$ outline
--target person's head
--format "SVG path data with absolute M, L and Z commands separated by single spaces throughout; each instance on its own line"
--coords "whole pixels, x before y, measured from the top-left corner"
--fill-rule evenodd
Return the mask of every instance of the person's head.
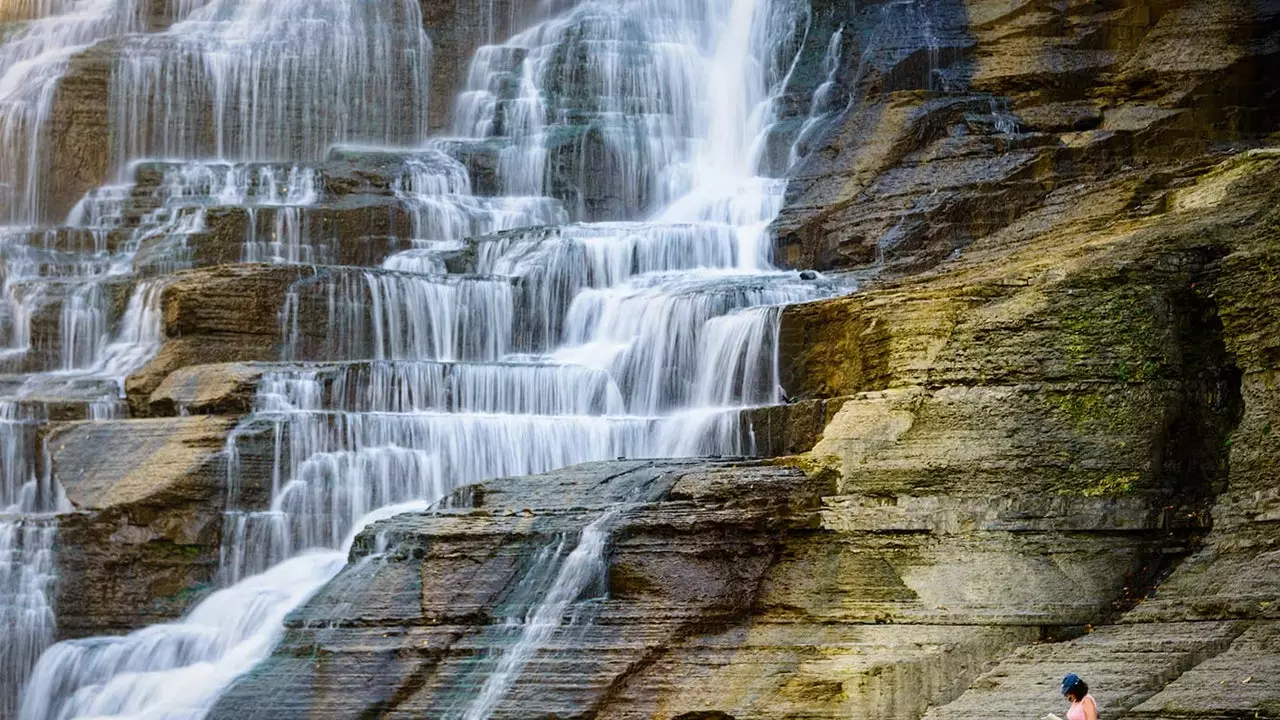
M 1088 686 L 1086 682 L 1077 675 L 1073 673 L 1065 676 L 1062 682 L 1062 694 L 1072 702 L 1077 702 L 1084 698 L 1088 693 Z

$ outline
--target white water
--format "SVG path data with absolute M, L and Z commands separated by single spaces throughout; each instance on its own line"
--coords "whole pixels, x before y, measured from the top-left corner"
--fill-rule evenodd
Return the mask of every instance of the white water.
M 53 545 L 56 535 L 56 520 L 29 518 L 17 520 L 0 517 L 0 669 L 3 669 L 5 682 L 19 684 L 25 681 L 31 668 L 41 653 L 54 639 L 55 620 L 49 601 L 54 579 Z M 17 717 L 17 707 L 10 698 L 0 706 L 0 712 L 6 717 Z
M 413 144 L 425 134 L 427 69 L 431 44 L 422 30 L 421 6 L 410 0 L 353 3 L 346 0 L 272 0 L 268 2 L 212 0 L 181 9 L 177 22 L 164 32 L 133 37 L 122 52 L 112 77 L 116 143 L 113 155 L 120 164 L 139 157 L 187 158 L 206 157 L 248 160 L 319 159 L 335 141 L 361 141 L 378 144 Z
M 73 57 L 96 41 L 140 29 L 140 22 L 137 0 L 17 0 L 0 6 L 0 23 L 14 22 L 17 29 L 0 44 L 0 159 L 0 223 L 30 223 L 40 220 L 43 213 L 41 197 L 51 179 L 45 174 L 49 139 L 46 127 L 58 85 Z
M 766 135 L 808 22 L 808 7 L 792 0 L 584 2 L 548 15 L 503 43 L 478 50 L 456 108 L 453 137 L 424 141 L 428 47 L 415 2 L 185 0 L 172 4 L 172 26 L 123 39 L 111 75 L 112 160 L 120 182 L 89 194 L 66 223 L 84 236 L 73 252 L 40 248 L 25 228 L 7 240 L 3 314 L 11 370 L 26 374 L 17 398 L 75 397 L 93 420 L 117 416 L 123 379 L 156 353 L 162 341 L 163 275 L 188 266 L 215 207 L 248 214 L 241 261 L 307 264 L 338 262 L 337 244 L 317 241 L 316 212 L 341 198 L 327 197 L 325 152 L 337 142 L 334 158 L 397 155 L 385 145 L 421 144 L 400 154 L 390 195 L 412 215 L 407 246 L 375 268 L 326 269 L 294 286 L 279 318 L 284 365 L 260 382 L 255 410 L 227 440 L 229 501 L 223 531 L 221 589 L 180 621 L 127 635 L 59 643 L 44 653 L 25 692 L 21 718 L 202 717 L 228 684 L 267 655 L 280 636 L 282 618 L 338 571 L 342 547 L 372 511 L 435 498 L 485 477 L 529 475 L 592 459 L 750 453 L 753 441 L 741 410 L 778 401 L 776 307 L 848 290 L 773 269 L 767 226 L 781 209 L 785 181 L 757 176 Z M 602 564 L 603 532 L 583 535 L 550 593 L 526 620 L 522 636 L 481 689 L 468 717 L 486 717 L 562 618 L 586 567 Z M 0 596 L 45 612 L 25 647 L 39 649 L 52 637 L 47 573 L 27 572 L 21 584 L 0 585 Z M 43 356 L 36 317 L 46 307 L 60 308 L 56 358 Z M 271 478 L 249 478 L 241 457 L 265 444 L 273 453 Z M 23 432 L 6 464 L 32 476 L 37 447 Z M 267 506 L 246 505 L 239 490 L 253 480 L 271 483 Z M 33 479 L 48 513 L 59 494 L 53 478 Z M 45 567 L 38 542 L 14 565 L 25 572 Z M 492 179 L 474 174 L 465 160 L 491 152 Z M 0 667 L 9 683 L 26 676 L 27 660 Z M 113 301 L 128 289 L 124 313 L 112 318 Z M 457 255 L 473 249 L 472 259 L 459 272 Z
M 583 529 L 574 550 L 561 562 L 557 574 L 540 602 L 529 610 L 521 622 L 519 639 L 502 653 L 496 666 L 487 676 L 475 699 L 463 715 L 464 720 L 483 720 L 488 717 L 511 688 L 528 663 L 556 632 L 565 620 L 571 606 L 591 584 L 597 583 L 608 569 L 604 553 L 608 539 L 607 524 L 614 518 L 614 512 L 606 513 Z
M 345 567 L 354 532 L 338 551 L 305 552 L 209 596 L 178 623 L 152 626 L 123 637 L 105 637 L 59 643 L 42 656 L 32 675 L 42 679 L 27 691 L 21 707 L 21 717 L 58 717 L 131 718 L 135 720 L 172 720 L 201 718 L 220 690 L 266 657 L 281 637 L 285 617 Z M 388 507 L 364 517 L 355 530 L 397 513 L 425 510 L 427 502 Z M 362 561 L 376 562 L 376 555 Z

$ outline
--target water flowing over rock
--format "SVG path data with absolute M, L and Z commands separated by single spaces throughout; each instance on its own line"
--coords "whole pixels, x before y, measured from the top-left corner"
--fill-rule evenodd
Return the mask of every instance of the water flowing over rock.
M 508 0 L 20 0 L 0 6 L 0 717 L 862 718 L 1039 717 L 1058 708 L 1055 679 L 1072 670 L 1089 678 L 1106 719 L 1274 717 L 1276 490 L 1277 233 L 1280 4 L 1272 0 Z
M 431 502 L 468 483 L 608 458 L 748 452 L 755 439 L 741 409 L 778 400 L 774 358 L 779 314 L 766 308 L 846 292 L 851 285 L 774 269 L 764 228 L 780 208 L 782 181 L 760 177 L 759 147 L 800 46 L 807 8 L 787 1 L 724 6 L 672 1 L 620 8 L 604 2 L 539 10 L 526 29 L 476 50 L 449 137 L 427 140 L 428 26 L 416 4 L 214 2 L 172 4 L 158 15 L 146 7 L 97 1 L 92 11 L 122 22 L 88 28 L 75 2 L 39 8 L 40 19 L 17 28 L 14 43 L 47 26 L 71 38 L 56 47 L 66 61 L 48 66 L 46 106 L 5 126 L 33 161 L 9 186 L 39 201 L 12 205 L 15 223 L 50 220 L 66 202 L 35 183 L 57 171 L 41 148 L 64 89 L 88 93 L 106 109 L 98 182 L 53 230 L 16 228 L 6 239 L 5 293 L 15 414 L 13 467 L 31 477 L 6 482 L 6 495 L 32 483 L 42 501 L 14 506 L 22 529 L 39 513 L 65 512 L 63 578 L 51 599 L 50 544 L 10 543 L 21 578 L 4 595 L 44 614 L 5 671 L 4 703 L 11 710 L 35 653 L 52 638 L 54 610 L 79 632 L 128 629 L 221 587 L 180 622 L 139 630 L 119 641 L 88 637 L 59 644 L 45 654 L 22 698 L 22 717 L 197 712 L 271 649 L 282 616 L 337 569 L 332 554 L 372 511 L 409 502 Z M 224 421 L 123 417 L 192 412 L 239 413 Z M 145 590 L 102 573 L 98 564 L 129 566 Z M 114 526 L 111 553 L 79 545 Z M 77 425 L 38 430 L 53 408 Z M 243 623 L 218 604 L 245 602 Z M 14 87 L 36 94 L 35 81 L 14 76 Z M 207 390 L 212 374 L 224 371 L 229 385 Z M 121 454 L 144 462 L 141 470 L 112 459 Z

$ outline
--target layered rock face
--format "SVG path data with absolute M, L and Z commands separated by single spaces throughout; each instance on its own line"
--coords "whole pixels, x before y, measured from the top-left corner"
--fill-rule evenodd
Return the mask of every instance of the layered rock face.
M 1149 201 L 1149 180 L 1141 170 L 1071 192 L 1042 224 L 1029 215 L 1018 228 L 977 242 L 965 256 L 932 272 L 846 298 L 790 308 L 783 313 L 784 379 L 796 402 L 769 412 L 781 433 L 830 416 L 811 454 L 782 462 L 605 464 L 545 476 L 484 483 L 446 509 L 383 523 L 366 531 L 343 575 L 292 616 L 277 655 L 228 691 L 214 716 L 465 716 L 469 711 L 504 717 L 1023 717 L 1061 710 L 1056 683 L 1068 671 L 1090 679 L 1105 717 L 1268 717 L 1278 696 L 1266 670 L 1274 658 L 1274 489 L 1270 481 L 1273 353 L 1271 253 L 1276 235 L 1280 156 L 1265 151 L 1242 154 L 1207 170 L 1195 166 L 1164 184 L 1159 203 Z M 536 622 L 559 581 L 580 580 L 543 633 Z M 597 547 L 587 580 L 564 571 L 575 547 Z M 587 528 L 600 519 L 608 539 L 593 546 Z M 803 431 L 778 441 L 805 444 Z
M 781 252 L 790 264 L 823 269 L 873 265 L 908 272 L 931 266 L 988 234 L 1015 224 L 1025 213 L 1054 205 L 1055 191 L 1104 178 L 1127 167 L 1193 158 L 1225 143 L 1253 144 L 1275 130 L 1276 102 L 1274 68 L 1277 62 L 1280 7 L 1276 3 L 1203 0 L 1146 2 L 932 1 L 923 3 L 862 6 L 862 34 L 841 34 L 843 74 L 832 90 L 856 100 L 812 132 L 805 161 L 794 171 L 786 208 L 777 222 Z
M 591 464 L 544 476 L 484 483 L 450 509 L 376 524 L 357 542 L 349 568 L 292 617 L 278 653 L 227 693 L 213 717 L 449 716 L 480 712 L 493 717 L 675 717 L 691 713 L 725 713 L 737 717 L 916 717 L 931 702 L 953 696 L 987 663 L 1016 645 L 1041 638 L 1041 625 L 1069 625 L 1099 616 L 1137 568 L 1157 557 L 1169 537 L 1158 509 L 1141 499 L 898 499 L 837 496 L 838 471 L 743 461 Z M 572 573 L 594 530 L 605 535 L 587 572 Z M 546 630 L 548 599 L 567 589 Z
M 1055 710 L 1056 680 L 1070 670 L 1092 679 L 1106 716 L 1211 717 L 1239 711 L 1266 713 L 1275 692 L 1253 671 L 1268 658 L 1272 490 L 1258 474 L 1266 459 L 1270 333 L 1255 308 L 1270 304 L 1265 250 L 1274 237 L 1279 156 L 1255 152 L 1176 180 L 1156 212 L 1127 213 L 1146 183 L 1141 172 L 1090 188 L 1044 226 L 1029 217 L 1021 232 L 987 238 L 963 259 L 925 276 L 844 299 L 788 309 L 783 316 L 784 381 L 798 399 L 787 411 L 810 418 L 817 402 L 832 416 L 811 456 L 794 464 L 612 465 L 480 485 L 468 507 L 394 521 L 368 530 L 345 574 L 293 617 L 278 655 L 228 693 L 214 715 L 236 718 L 264 706 L 287 715 L 459 715 L 486 702 L 484 678 L 511 656 L 523 658 L 489 709 L 497 716 L 672 717 L 957 717 L 981 712 L 1011 718 Z M 529 590 L 560 576 L 543 556 L 619 505 L 594 579 L 563 610 L 563 621 L 531 650 L 522 644 L 542 598 Z M 1249 692 L 1203 690 L 1228 679 Z
M 1269 255 L 1276 239 L 1276 155 L 1264 152 L 1235 157 L 1201 176 L 1174 180 L 1153 214 L 1137 213 L 1146 179 L 1121 175 L 1077 199 L 1078 216 L 1058 211 L 1046 227 L 1031 213 L 1010 230 L 974 243 L 965 259 L 925 276 L 834 303 L 797 308 L 784 315 L 784 331 L 797 363 L 789 380 L 796 393 L 840 406 L 813 452 L 838 457 L 849 490 L 914 495 L 939 492 L 1135 497 L 1156 491 L 1171 522 L 1213 523 L 1197 553 L 1152 575 L 1153 589 L 1126 592 L 1133 609 L 1111 617 L 1081 639 L 1020 649 L 978 679 L 958 699 L 931 708 L 926 717 L 963 717 L 977 713 L 1012 718 L 1051 711 L 1058 677 L 1076 671 L 1092 683 L 1106 717 L 1216 717 L 1273 713 L 1275 692 L 1266 675 L 1274 630 L 1269 609 L 1277 590 L 1271 556 L 1277 537 L 1272 515 L 1270 428 L 1276 409 L 1271 391 Z
M 924 1 L 816 4 L 777 46 L 795 54 L 772 102 L 761 165 L 792 176 L 776 229 L 780 264 L 841 274 L 673 284 L 664 297 L 698 306 L 697 323 L 863 287 L 847 297 L 766 309 L 751 336 L 707 323 L 680 335 L 635 334 L 673 359 L 560 373 L 546 362 L 568 323 L 572 301 L 643 275 L 738 268 L 744 248 L 701 214 L 649 235 L 633 226 L 520 230 L 524 226 L 644 217 L 662 205 L 655 140 L 622 165 L 617 133 L 683 110 L 667 96 L 639 98 L 626 82 L 605 103 L 587 81 L 607 16 L 587 13 L 504 43 L 548 4 L 385 4 L 341 27 L 397 18 L 395 61 L 381 76 L 404 92 L 324 86 L 364 112 L 297 125 L 265 145 L 249 119 L 210 127 L 208 95 L 182 96 L 160 113 L 165 80 L 190 68 L 147 64 L 186 51 L 167 33 L 187 4 L 138 4 L 125 34 L 77 50 L 51 96 L 41 217 L 60 218 L 83 200 L 66 227 L 6 234 L 6 303 L 25 312 L 27 337 L 7 314 L 6 431 L 6 492 L 29 476 L 46 517 L 0 518 L 0 529 L 56 522 L 56 579 L 17 588 L 64 638 L 123 633 L 178 618 L 242 573 L 279 559 L 280 539 L 321 524 L 336 548 L 354 519 L 287 504 L 290 484 L 356 476 L 354 458 L 379 457 L 369 495 L 429 476 L 443 486 L 614 455 L 745 453 L 774 458 L 603 462 L 474 485 L 435 507 L 375 524 L 357 536 L 346 569 L 289 616 L 278 648 L 217 701 L 212 717 L 311 717 L 1026 718 L 1061 711 L 1056 682 L 1068 670 L 1088 678 L 1107 718 L 1271 717 L 1279 713 L 1276 446 L 1280 157 L 1261 147 L 1275 140 L 1280 5 L 1214 0 L 1070 2 Z M 513 185 L 511 160 L 531 99 L 522 69 L 544 34 L 562 43 L 545 56 L 551 97 L 536 196 Z M 487 129 L 415 150 L 323 146 L 322 139 L 410 144 L 446 126 L 456 89 L 493 103 Z M 50 624 L 0 654 L 0 716 L 17 706 L 9 659 L 55 638 Z M 117 162 L 140 154 L 214 154 L 255 163 Z M 115 99 L 137 93 L 135 135 L 114 135 Z M 678 425 L 698 402 L 719 408 L 714 423 Z M 96 321 L 120 344 L 69 339 Z M 414 70 L 426 53 L 417 29 L 434 44 L 429 87 Z M 741 356 L 726 368 L 709 362 L 723 346 Z M 693 391 L 706 374 L 726 387 L 710 395 Z M 649 316 L 628 304 L 615 322 Z M 275 109 L 301 118 L 297 97 Z M 311 38 L 332 57 L 334 35 Z

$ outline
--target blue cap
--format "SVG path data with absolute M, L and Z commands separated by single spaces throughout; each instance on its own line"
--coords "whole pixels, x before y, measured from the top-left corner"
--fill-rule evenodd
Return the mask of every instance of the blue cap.
M 1065 695 L 1075 687 L 1081 680 L 1079 676 L 1073 673 L 1066 675 L 1063 679 L 1061 693 Z

